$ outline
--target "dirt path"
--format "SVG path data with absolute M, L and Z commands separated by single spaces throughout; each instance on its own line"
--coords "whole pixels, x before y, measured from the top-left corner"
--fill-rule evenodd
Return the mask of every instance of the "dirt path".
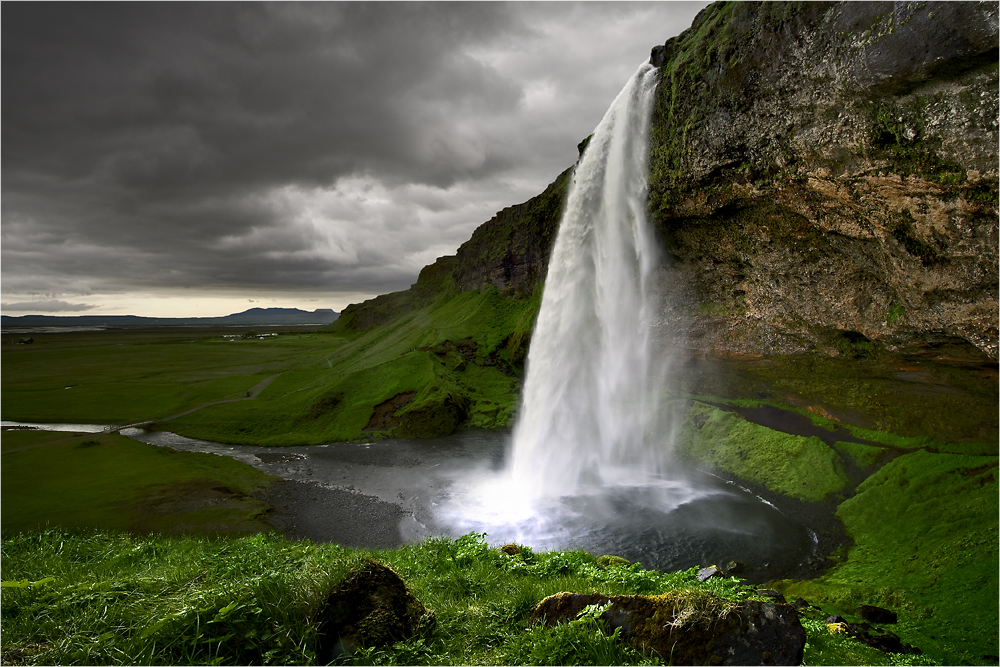
M 168 421 L 190 414 L 203 408 L 212 405 L 256 399 L 258 395 L 278 377 L 282 374 L 280 372 L 261 381 L 247 392 L 245 396 L 239 398 L 229 399 L 207 402 L 185 411 L 172 416 L 163 418 L 155 421 Z M 149 420 L 147 423 L 155 420 Z

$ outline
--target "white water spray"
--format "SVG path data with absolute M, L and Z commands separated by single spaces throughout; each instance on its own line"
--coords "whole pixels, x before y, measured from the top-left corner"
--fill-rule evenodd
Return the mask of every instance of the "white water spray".
M 665 367 L 652 352 L 651 323 L 659 304 L 655 276 L 659 256 L 646 220 L 648 135 L 658 71 L 645 63 L 618 96 L 595 131 L 576 169 L 550 260 L 544 294 L 529 353 L 520 414 L 514 433 L 511 469 L 515 484 L 530 498 L 585 495 L 610 486 L 648 485 L 661 474 L 667 438 L 658 408 L 665 379 Z

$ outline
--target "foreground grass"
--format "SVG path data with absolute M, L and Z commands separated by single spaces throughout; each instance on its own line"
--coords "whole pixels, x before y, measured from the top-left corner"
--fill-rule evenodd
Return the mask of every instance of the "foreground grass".
M 270 530 L 262 518 L 269 506 L 248 495 L 278 479 L 228 457 L 180 451 L 147 445 L 116 434 L 85 434 L 24 430 L 4 431 L 2 438 L 3 465 L 0 469 L 3 528 L 7 531 L 33 530 L 51 525 L 66 528 L 100 528 L 146 532 L 178 533 L 182 532 L 215 533 L 257 532 Z
M 659 594 L 680 589 L 708 591 L 734 601 L 754 596 L 754 590 L 733 578 L 698 583 L 695 569 L 670 574 L 643 569 L 640 565 L 602 567 L 592 555 L 578 551 L 507 555 L 488 546 L 482 535 L 472 534 L 455 540 L 438 539 L 390 550 L 359 550 L 287 540 L 270 534 L 220 540 L 190 537 L 138 537 L 106 532 L 70 533 L 52 530 L 10 535 L 3 540 L 2 651 L 4 664 L 316 664 L 317 626 L 327 595 L 364 558 L 376 559 L 395 569 L 438 620 L 434 632 L 385 647 L 362 650 L 349 660 L 357 664 L 663 664 L 659 656 L 643 654 L 626 645 L 593 618 L 551 629 L 526 627 L 529 609 L 544 597 L 562 591 L 610 594 Z M 838 664 L 888 664 L 887 656 L 861 653 L 848 639 L 831 635 L 825 627 L 810 627 L 810 646 L 822 644 L 824 657 L 840 658 L 866 656 L 877 660 Z

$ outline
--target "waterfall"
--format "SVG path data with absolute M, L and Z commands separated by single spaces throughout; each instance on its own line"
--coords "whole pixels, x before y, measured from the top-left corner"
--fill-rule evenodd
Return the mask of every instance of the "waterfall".
M 665 466 L 675 423 L 667 394 L 667 355 L 654 349 L 653 323 L 662 306 L 657 288 L 660 255 L 647 221 L 647 166 L 650 123 L 658 70 L 644 63 L 620 93 L 597 128 L 576 167 L 550 259 L 542 301 L 531 344 L 518 419 L 503 470 L 472 468 L 455 478 L 425 524 L 428 535 L 442 529 L 453 535 L 483 531 L 499 542 L 513 541 L 539 548 L 580 548 L 690 567 L 682 550 L 700 548 L 704 526 L 713 523 L 701 514 L 696 503 L 719 490 L 691 484 L 686 475 Z
M 658 252 L 647 221 L 647 169 L 649 126 L 658 70 L 644 63 L 620 93 L 596 129 L 575 170 L 549 264 L 541 306 L 529 350 L 522 402 L 514 432 L 510 466 L 515 485 L 529 498 L 576 496 L 614 485 L 642 485 L 662 473 L 666 434 L 658 407 L 666 381 L 665 366 L 652 351 L 651 325 L 658 306 L 656 279 Z

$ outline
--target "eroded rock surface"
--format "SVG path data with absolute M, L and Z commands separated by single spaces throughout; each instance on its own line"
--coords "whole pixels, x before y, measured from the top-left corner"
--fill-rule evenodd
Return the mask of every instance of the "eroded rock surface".
M 997 359 L 997 156 L 998 152 L 997 5 L 985 3 L 747 3 L 713 4 L 698 16 L 691 29 L 653 50 L 652 61 L 662 67 L 651 152 L 650 204 L 673 265 L 662 279 L 674 300 L 661 314 L 665 332 L 685 335 L 692 347 L 719 354 L 818 352 L 834 356 L 877 345 L 894 350 L 957 342 Z

